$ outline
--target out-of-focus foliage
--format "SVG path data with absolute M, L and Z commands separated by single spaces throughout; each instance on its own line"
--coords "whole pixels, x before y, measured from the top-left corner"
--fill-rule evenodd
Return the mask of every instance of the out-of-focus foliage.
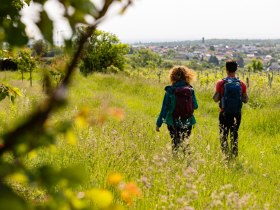
M 98 19 L 106 14 L 108 9 L 112 4 L 113 2 L 117 2 L 123 6 L 120 10 L 120 13 L 123 13 L 132 1 L 130 0 L 123 1 L 115 0 L 103 0 L 103 4 L 100 0 L 98 5 L 102 5 L 104 6 L 100 9 L 97 7 L 95 2 L 88 0 L 60 0 L 55 2 L 64 10 L 63 14 L 60 18 L 60 20 L 64 20 L 65 24 L 69 24 L 69 25 L 72 30 L 73 37 L 68 37 L 68 40 L 71 40 L 74 36 L 77 25 L 82 24 L 89 25 L 88 19 L 91 18 L 95 20 Z M 0 17 L 0 44 L 6 42 L 13 46 L 13 45 L 20 46 L 27 44 L 30 34 L 27 34 L 26 30 L 26 25 L 22 22 L 20 10 L 21 11 L 23 7 L 30 5 L 31 0 L 1 0 Z M 42 38 L 52 44 L 54 35 L 54 20 L 50 18 L 53 11 L 47 11 L 45 6 L 51 2 L 54 3 L 54 1 L 48 0 L 33 0 L 33 4 L 34 3 L 41 9 L 38 11 L 39 21 L 33 20 L 33 22 L 38 28 L 42 36 Z
M 103 31 L 97 30 L 89 39 L 88 44 L 85 50 L 81 59 L 82 63 L 81 62 L 80 70 L 83 74 L 87 74 L 91 72 L 106 72 L 108 67 L 113 66 L 119 69 L 119 70 L 123 70 L 125 62 L 125 56 L 129 51 L 129 46 L 120 42 L 116 35 L 108 33 Z
M 0 140 L 0 209 L 11 209 L 15 210 L 28 209 L 75 209 L 80 210 L 97 208 L 98 209 L 116 209 L 113 197 L 109 192 L 100 190 L 98 186 L 92 189 L 102 199 L 95 202 L 96 194 L 92 197 L 84 190 L 79 189 L 80 194 L 77 187 L 87 179 L 88 175 L 86 169 L 78 164 L 56 168 L 49 164 L 42 164 L 35 167 L 31 167 L 26 164 L 26 160 L 30 157 L 36 157 L 39 148 L 43 147 L 47 149 L 55 147 L 54 144 L 59 136 L 64 135 L 72 145 L 75 145 L 75 137 L 73 134 L 74 120 L 64 120 L 54 125 L 50 122 L 49 118 L 54 111 L 66 104 L 66 94 L 69 83 L 87 40 L 96 29 L 98 24 L 102 22 L 112 4 L 120 4 L 120 13 L 123 13 L 132 2 L 131 0 L 120 1 L 118 0 L 103 0 L 97 9 L 94 2 L 89 0 L 62 0 L 58 1 L 46 0 L 34 0 L 33 2 L 42 9 L 38 13 L 39 21 L 35 22 L 44 40 L 51 44 L 53 43 L 54 20 L 50 18 L 50 11 L 46 11 L 46 4 L 51 2 L 59 5 L 64 12 L 62 16 L 54 21 L 64 20 L 68 23 L 73 32 L 71 37 L 66 40 L 66 46 L 72 54 L 66 66 L 65 75 L 57 88 L 49 92 L 42 102 L 37 105 L 35 111 L 24 118 L 23 122 L 18 122 L 8 131 L 1 135 Z M 28 40 L 25 26 L 22 22 L 20 11 L 23 7 L 31 2 L 28 0 L 1 0 L 0 17 L 0 44 L 4 44 L 8 46 L 13 50 L 15 46 L 21 46 L 27 43 Z M 27 70 L 31 73 L 34 66 L 29 52 L 21 51 L 19 54 L 19 61 L 21 68 Z M 13 101 L 16 95 L 21 95 L 18 90 L 3 83 L 0 87 L 0 100 L 8 97 Z M 75 47 L 71 49 L 72 46 L 70 40 L 74 37 L 76 27 L 81 24 L 86 25 L 85 32 L 81 37 Z M 29 197 L 24 194 L 27 192 L 40 196 Z M 87 22 L 88 18 L 95 20 L 90 24 Z M 22 193 L 22 189 L 27 189 L 23 192 Z
M 0 44 L 4 42 L 8 42 L 9 44 L 16 45 L 22 45 L 26 43 L 27 43 L 28 39 L 25 32 L 25 26 L 21 21 L 20 11 L 23 7 L 25 4 L 29 4 L 31 0 L 1 0 L 0 15 Z
M 11 102 L 15 102 L 14 101 L 17 96 L 21 96 L 22 95 L 19 89 L 11 86 L 7 84 L 1 83 L 0 84 L 0 101 L 1 101 L 7 97 L 9 98 Z

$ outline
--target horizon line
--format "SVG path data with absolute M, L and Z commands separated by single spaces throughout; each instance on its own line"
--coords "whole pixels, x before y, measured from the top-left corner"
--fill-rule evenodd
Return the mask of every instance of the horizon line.
M 122 42 L 134 44 L 132 43 L 157 43 L 174 42 L 181 42 L 188 41 L 193 42 L 198 41 L 202 41 L 203 37 L 202 37 L 198 39 L 197 38 L 191 39 L 155 39 L 148 40 L 144 39 L 140 40 L 134 40 L 120 39 Z M 207 40 L 232 40 L 249 41 L 275 41 L 279 40 L 280 42 L 280 37 L 278 38 L 210 38 L 206 39 L 204 36 L 204 41 L 207 42 Z

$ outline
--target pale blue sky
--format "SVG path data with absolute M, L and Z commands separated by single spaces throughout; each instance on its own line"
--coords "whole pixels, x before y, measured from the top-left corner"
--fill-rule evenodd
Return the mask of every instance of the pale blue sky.
M 280 0 L 135 0 L 135 4 L 127 10 L 125 14 L 121 16 L 115 16 L 107 19 L 99 28 L 115 34 L 124 42 L 171 41 L 200 39 L 204 36 L 206 39 L 215 38 L 248 39 L 260 38 L 263 39 L 276 38 L 280 38 Z M 57 28 L 54 39 L 62 36 L 69 37 L 70 29 L 62 20 L 56 23 Z M 49 3 L 50 12 L 53 12 L 53 19 L 58 20 L 57 16 L 61 16 L 63 12 L 53 4 Z M 35 8 L 26 8 L 23 13 L 28 17 L 33 19 L 36 16 L 34 12 Z M 28 32 L 39 38 L 35 28 L 29 27 Z M 115 14 L 117 7 L 110 10 L 110 14 Z M 101 0 L 92 0 L 95 2 L 101 2 Z M 49 2 L 54 2 L 57 0 L 52 0 Z
M 208 38 L 239 38 L 246 39 L 259 38 L 263 39 L 270 38 L 280 38 L 280 0 L 136 0 L 134 5 L 121 17 L 116 17 L 106 21 L 100 28 L 115 34 L 123 41 L 161 41 L 180 40 Z

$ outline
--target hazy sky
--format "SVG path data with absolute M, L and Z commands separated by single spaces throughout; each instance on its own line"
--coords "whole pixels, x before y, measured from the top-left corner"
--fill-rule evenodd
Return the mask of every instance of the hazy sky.
M 259 38 L 263 39 L 276 38 L 280 38 L 280 0 L 134 0 L 135 2 L 133 6 L 129 8 L 125 14 L 121 16 L 115 16 L 105 21 L 99 28 L 115 34 L 124 42 L 169 41 L 201 39 L 203 36 L 205 39 L 216 38 L 247 39 Z M 57 28 L 54 39 L 59 41 L 61 36 L 69 37 L 70 29 L 68 25 L 61 19 L 55 23 Z M 47 6 L 51 12 L 54 20 L 58 20 L 62 15 L 64 11 L 54 5 L 55 0 L 50 0 Z M 28 25 L 33 26 L 28 19 L 34 19 L 36 10 L 41 9 L 34 6 L 23 9 L 24 19 Z M 29 27 L 27 32 L 34 34 L 35 38 L 40 38 L 33 27 Z M 115 14 L 116 6 L 110 12 L 110 14 Z M 102 2 L 102 0 L 92 0 L 95 2 Z
M 122 16 L 113 18 L 108 20 L 99 27 L 102 29 L 114 33 L 123 41 L 127 42 L 138 41 L 162 41 L 195 39 L 208 38 L 259 38 L 263 39 L 270 38 L 280 38 L 280 0 L 134 0 L 137 2 Z

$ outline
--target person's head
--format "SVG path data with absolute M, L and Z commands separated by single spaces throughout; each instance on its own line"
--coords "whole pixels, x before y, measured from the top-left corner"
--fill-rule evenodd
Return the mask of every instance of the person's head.
M 236 71 L 238 67 L 238 65 L 236 61 L 234 60 L 228 60 L 226 63 L 226 69 L 229 73 L 233 73 L 236 72 Z
M 184 81 L 189 84 L 195 81 L 196 77 L 196 73 L 192 70 L 187 68 L 188 67 L 182 66 L 174 66 L 170 71 L 169 78 L 171 83 L 173 84 L 179 81 Z

